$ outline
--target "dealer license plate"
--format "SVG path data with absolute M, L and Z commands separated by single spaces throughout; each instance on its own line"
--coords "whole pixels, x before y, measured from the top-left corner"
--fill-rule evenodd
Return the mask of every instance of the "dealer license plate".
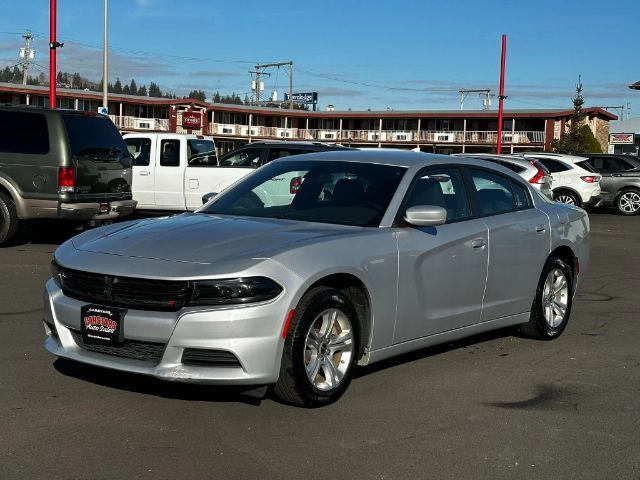
M 81 333 L 83 341 L 88 344 L 121 345 L 124 340 L 124 336 L 122 320 L 124 315 L 122 310 L 113 308 L 96 305 L 86 305 L 81 308 Z

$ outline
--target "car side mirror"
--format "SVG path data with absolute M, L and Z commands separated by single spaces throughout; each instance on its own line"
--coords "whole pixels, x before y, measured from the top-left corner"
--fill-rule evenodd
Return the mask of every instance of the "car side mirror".
M 404 219 L 408 224 L 416 226 L 436 226 L 444 224 L 447 219 L 447 213 L 445 209 L 439 206 L 427 205 L 420 205 L 418 206 L 414 206 L 406 209 Z
M 207 203 L 209 200 L 217 195 L 217 192 L 211 192 L 204 194 L 202 197 L 202 201 L 203 205 Z

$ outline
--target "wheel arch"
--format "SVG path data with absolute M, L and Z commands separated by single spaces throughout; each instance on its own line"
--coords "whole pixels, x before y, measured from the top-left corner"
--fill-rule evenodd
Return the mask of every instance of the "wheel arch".
M 574 250 L 570 246 L 566 245 L 560 245 L 551 251 L 549 257 L 555 256 L 561 260 L 569 266 L 571 270 L 572 289 L 575 291 L 576 285 L 576 280 L 579 270 L 578 258 L 575 254 Z
M 26 207 L 17 187 L 7 178 L 1 175 L 0 176 L 0 191 L 8 196 L 13 202 L 15 204 L 18 215 L 18 218 L 24 218 L 26 215 Z
M 368 350 L 371 344 L 373 329 L 373 324 L 372 305 L 369 290 L 362 279 L 352 273 L 340 272 L 336 273 L 328 273 L 315 280 L 305 289 L 300 298 L 305 294 L 314 288 L 323 286 L 336 289 L 348 297 L 353 304 L 356 310 L 360 324 L 360 332 L 358 358 L 360 360 Z

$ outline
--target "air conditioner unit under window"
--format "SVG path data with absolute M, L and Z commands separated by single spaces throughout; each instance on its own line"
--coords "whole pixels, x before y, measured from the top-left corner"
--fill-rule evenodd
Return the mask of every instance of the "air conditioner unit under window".
M 223 134 L 233 134 L 233 128 L 229 127 L 222 127 L 221 132 Z
M 337 139 L 337 132 L 333 131 L 321 131 L 320 136 L 321 139 L 324 140 L 333 140 Z
M 435 141 L 438 142 L 455 142 L 455 134 L 451 133 L 437 133 L 433 136 L 435 136 Z
M 241 128 L 241 135 L 244 136 L 249 136 L 249 127 L 247 126 Z M 250 135 L 252 136 L 256 136 L 257 134 L 257 128 L 253 128 L 252 126 Z
M 378 132 L 368 132 L 368 140 L 371 141 L 378 141 L 380 140 L 380 136 Z
M 138 120 L 137 122 L 136 120 L 136 128 L 139 129 L 152 129 L 152 122 L 150 121 L 142 121 Z
M 408 132 L 395 132 L 393 135 L 393 140 L 396 141 L 406 141 L 411 140 L 411 134 Z

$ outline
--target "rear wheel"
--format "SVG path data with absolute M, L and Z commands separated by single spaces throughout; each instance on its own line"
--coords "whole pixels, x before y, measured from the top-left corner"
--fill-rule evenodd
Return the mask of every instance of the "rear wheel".
M 15 205 L 12 199 L 0 191 L 0 246 L 6 244 L 15 234 L 18 228 L 18 224 L 19 222 Z
M 627 189 L 622 191 L 618 196 L 616 200 L 616 206 L 619 212 L 624 215 L 637 215 L 640 211 L 640 193 L 636 190 L 631 189 Z
M 286 338 L 279 379 L 275 386 L 275 394 L 285 402 L 301 406 L 320 406 L 336 401 L 346 390 L 352 378 L 358 350 L 359 326 L 357 314 L 351 301 L 343 294 L 337 290 L 325 287 L 318 287 L 305 294 L 297 307 Z
M 554 194 L 554 201 L 561 203 L 578 206 L 582 205 L 581 204 L 580 200 L 577 195 L 572 192 L 566 191 L 561 191 Z
M 566 327 L 570 316 L 573 292 L 573 280 L 571 268 L 559 258 L 552 256 L 547 261 L 544 267 L 540 278 L 532 308 L 529 322 L 520 326 L 520 330 L 529 337 L 548 340 L 558 337 Z

